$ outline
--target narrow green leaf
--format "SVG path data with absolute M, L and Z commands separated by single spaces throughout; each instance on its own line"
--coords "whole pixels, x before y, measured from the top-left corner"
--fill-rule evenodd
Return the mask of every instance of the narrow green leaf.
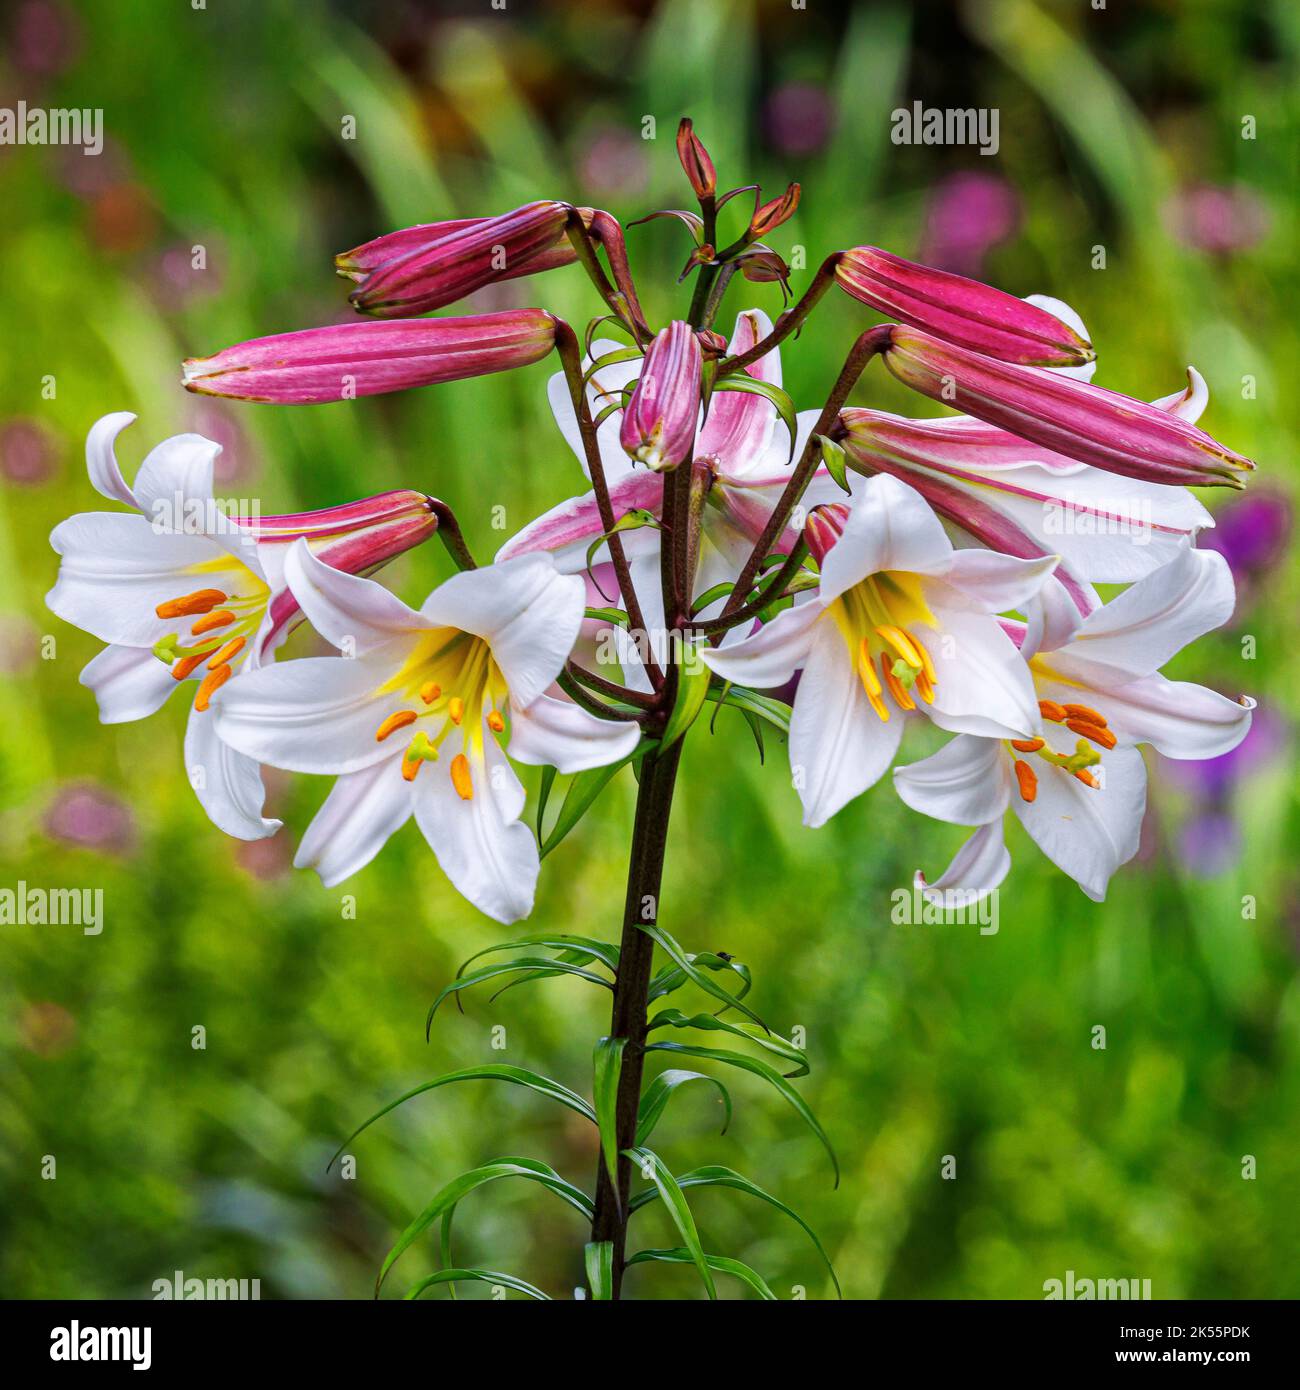
M 643 1146 L 624 1151 L 638 1166 L 645 1177 L 654 1183 L 655 1190 L 664 1202 L 690 1256 L 697 1268 L 711 1300 L 716 1300 L 716 1290 L 692 1214 L 680 1187 L 657 1154 Z
M 725 992 L 729 1001 L 745 997 L 752 987 L 752 977 L 747 966 L 726 956 L 709 952 L 702 952 L 689 955 L 690 963 L 697 968 L 706 968 L 716 973 L 721 972 L 734 974 L 741 980 L 741 987 L 735 995 Z M 648 997 L 648 1003 L 671 993 L 687 982 L 690 977 L 686 971 L 676 965 L 669 965 L 660 970 L 652 979 Z
M 550 974 L 573 974 L 603 987 L 613 989 L 611 983 L 603 977 L 576 965 L 556 959 L 540 958 L 520 958 L 483 967 L 453 981 L 440 992 L 431 1006 L 426 1022 L 426 1038 L 434 1017 L 442 1002 L 451 995 L 498 976 L 520 970 Z
M 734 582 L 726 581 L 713 586 L 693 601 L 691 608 L 691 615 L 696 616 L 702 612 L 719 599 L 728 597 L 734 589 Z
M 839 1186 L 840 1172 L 837 1158 L 826 1134 L 807 1103 L 781 1074 L 765 1062 L 731 1051 L 674 1042 L 655 1042 L 647 1045 L 647 1051 L 661 1051 L 718 1061 L 750 1072 L 769 1082 L 795 1110 L 821 1142 L 831 1162 L 835 1177 L 835 1187 Z
M 756 693 L 744 687 L 729 684 L 725 687 L 719 686 L 710 689 L 706 698 L 722 704 L 731 705 L 755 715 L 777 728 L 782 734 L 788 736 L 790 728 L 791 708 L 783 702 Z
M 667 750 L 681 737 L 695 720 L 703 706 L 709 689 L 712 674 L 703 661 L 698 648 L 693 645 L 687 649 L 679 666 L 678 688 L 677 697 L 661 738 L 661 749 Z
M 618 969 L 619 949 L 616 945 L 585 936 L 561 933 L 538 933 L 484 948 L 465 960 L 457 973 L 459 977 L 472 962 L 490 953 L 525 947 L 540 947 L 565 952 L 575 952 L 585 956 L 585 960 L 577 960 L 573 963 L 582 964 L 591 959 L 598 959 L 613 972 Z
M 510 1275 L 486 1269 L 448 1268 L 437 1272 L 421 1280 L 404 1296 L 408 1300 L 418 1299 L 424 1291 L 436 1285 L 471 1281 L 482 1282 L 515 1290 L 537 1301 L 551 1301 L 550 1296 L 526 1281 Z
M 569 1183 L 547 1165 L 530 1159 L 515 1157 L 504 1157 L 463 1174 L 441 1189 L 424 1209 L 406 1228 L 386 1256 L 376 1281 L 376 1297 L 396 1261 L 431 1224 L 457 1205 L 468 1194 L 484 1184 L 506 1177 L 516 1176 L 541 1184 L 579 1212 L 589 1221 L 594 1217 L 594 1205 L 584 1192 Z
M 607 622 L 625 627 L 629 626 L 630 622 L 629 616 L 623 609 L 612 607 L 585 608 L 585 618 L 593 620 Z
M 588 1243 L 585 1247 L 585 1264 L 588 1282 L 594 1301 L 611 1301 L 613 1296 L 613 1243 L 609 1241 Z
M 557 847 L 591 807 L 605 787 L 626 763 L 637 757 L 637 752 L 622 761 L 577 773 L 571 781 L 558 817 L 540 850 L 540 855 L 543 859 Z
M 594 1071 L 593 1094 L 594 1106 L 606 1168 L 614 1193 L 618 1188 L 617 1166 L 618 1152 L 616 1108 L 623 1053 L 627 1042 L 626 1038 L 603 1037 L 597 1042 L 594 1054 Z
M 789 460 L 793 459 L 794 444 L 797 434 L 797 421 L 794 403 L 787 392 L 773 383 L 756 378 L 743 371 L 728 374 L 715 388 L 720 391 L 726 390 L 748 392 L 763 396 L 773 404 L 789 432 L 790 447 Z
M 682 1189 L 693 1187 L 723 1187 L 741 1191 L 778 1209 L 799 1225 L 816 1248 L 830 1275 L 838 1296 L 842 1297 L 841 1287 L 830 1259 L 812 1227 L 796 1212 L 779 1199 L 768 1193 L 751 1180 L 736 1171 L 722 1165 L 710 1165 L 695 1169 L 681 1175 L 677 1182 Z M 629 1212 L 634 1211 L 656 1199 L 659 1195 L 657 1189 L 649 1188 L 638 1194 L 629 1203 Z
M 680 970 L 684 972 L 690 980 L 707 993 L 721 1000 L 730 1007 L 738 1010 L 766 1031 L 764 1022 L 735 996 L 731 994 L 701 971 L 695 962 L 666 931 L 654 924 L 638 924 L 639 928 L 651 937 L 669 956 Z
M 816 435 L 822 461 L 831 477 L 843 492 L 850 493 L 851 489 L 847 479 L 845 451 L 841 446 L 823 435 Z
M 537 805 L 535 823 L 535 837 L 540 849 L 543 839 L 543 831 L 545 812 L 557 773 L 557 768 L 548 765 L 543 767 Z
M 584 373 L 584 382 L 589 382 L 597 372 L 607 367 L 631 360 L 640 359 L 643 355 L 639 347 L 625 347 L 612 350 L 593 360 Z
M 524 1068 L 501 1064 L 486 1064 L 449 1073 L 411 1089 L 380 1109 L 350 1134 L 329 1161 L 326 1172 L 350 1144 L 365 1130 L 382 1117 L 414 1097 L 456 1082 L 484 1079 L 500 1080 L 527 1088 L 555 1100 L 596 1124 L 597 1114 L 584 1098 L 556 1081 Z
M 750 1267 L 737 1260 L 727 1257 L 705 1254 L 705 1260 L 711 1269 L 737 1277 L 754 1289 L 766 1301 L 778 1301 L 777 1296 L 759 1274 Z M 631 1265 L 650 1261 L 672 1263 L 693 1263 L 693 1254 L 688 1250 L 680 1247 L 673 1249 L 649 1249 L 641 1251 L 627 1260 L 626 1265 Z
M 796 1070 L 784 1073 L 787 1078 L 808 1075 L 810 1068 L 806 1053 L 788 1040 L 769 1032 L 762 1033 L 747 1026 L 709 1014 L 697 1014 L 689 1017 L 680 1010 L 669 1008 L 657 1012 L 648 1024 L 648 1032 L 660 1027 L 688 1028 L 710 1031 L 722 1031 L 747 1040 L 795 1065 Z
M 687 1070 L 669 1069 L 656 1076 L 644 1090 L 639 1108 L 636 1141 L 638 1145 L 645 1145 L 663 1113 L 672 1094 L 681 1086 L 693 1081 L 702 1081 L 710 1084 L 718 1089 L 724 1108 L 724 1121 L 720 1133 L 725 1134 L 732 1120 L 732 1102 L 728 1090 L 720 1080 L 706 1074 Z
M 585 559 L 585 568 L 590 575 L 594 556 L 601 545 L 607 542 L 612 535 L 629 530 L 639 529 L 648 526 L 661 530 L 660 522 L 649 509 L 635 508 L 630 510 L 618 519 L 612 529 L 596 538 L 587 549 Z

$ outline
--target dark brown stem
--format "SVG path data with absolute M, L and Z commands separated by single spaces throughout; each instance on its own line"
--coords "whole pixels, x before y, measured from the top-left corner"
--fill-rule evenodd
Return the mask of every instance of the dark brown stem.
M 633 832 L 618 967 L 614 989 L 610 1036 L 626 1039 L 616 1100 L 617 1190 L 611 1181 L 604 1161 L 599 1161 L 591 1241 L 613 1243 L 612 1298 L 619 1299 L 626 1254 L 626 1231 L 633 1164 L 623 1153 L 635 1145 L 642 1084 L 648 1016 L 647 997 L 655 942 L 642 928 L 657 923 L 663 868 L 674 786 L 683 740 L 679 740 L 665 754 L 648 753 L 642 761 Z
M 656 704 L 655 697 L 643 692 L 630 689 L 602 677 L 571 660 L 566 664 L 566 670 L 573 678 L 599 694 L 648 710 Z
M 836 267 L 842 253 L 837 252 L 827 258 L 819 268 L 807 291 L 791 308 L 779 317 L 771 333 L 744 353 L 724 360 L 719 366 L 718 377 L 733 373 L 757 361 L 792 334 L 803 323 L 834 280 Z
M 465 540 L 457 519 L 449 506 L 438 499 L 429 498 L 430 508 L 437 519 L 438 524 L 437 535 L 460 570 L 471 570 L 477 567 L 474 559 Z
M 857 339 L 810 435 L 800 458 L 782 494 L 752 550 L 718 619 L 727 619 L 741 607 L 754 583 L 762 563 L 775 547 L 814 473 L 820 458 L 819 436 L 830 430 L 851 390 L 870 360 L 889 345 L 893 325 L 885 325 L 865 331 Z
M 721 637 L 726 631 L 756 617 L 769 605 L 784 595 L 786 588 L 799 572 L 808 553 L 806 542 L 800 537 L 776 574 L 755 598 L 725 617 L 694 622 L 695 628 L 709 636 L 711 640 Z

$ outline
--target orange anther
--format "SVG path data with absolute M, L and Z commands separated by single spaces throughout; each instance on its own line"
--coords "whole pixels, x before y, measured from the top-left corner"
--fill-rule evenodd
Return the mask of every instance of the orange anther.
M 381 742 L 398 729 L 405 727 L 414 722 L 417 717 L 414 711 L 408 710 L 398 710 L 386 717 L 376 731 L 376 741 Z
M 934 702 L 934 690 L 932 677 L 923 669 L 916 677 L 914 689 L 920 694 L 925 703 L 930 704 Z
M 915 710 L 916 706 L 914 701 L 908 691 L 894 674 L 892 668 L 892 661 L 888 653 L 881 653 L 880 659 L 881 671 L 884 682 L 899 707 L 904 710 Z
M 198 618 L 191 628 L 192 635 L 199 636 L 228 625 L 236 620 L 236 615 L 228 609 L 218 609 Z
M 177 660 L 171 669 L 171 676 L 178 681 L 186 679 L 207 656 L 208 652 L 204 651 L 183 657 Z
M 203 589 L 181 597 L 166 601 L 156 607 L 156 615 L 162 619 L 190 616 L 207 613 L 226 600 L 227 596 L 224 592 L 216 589 Z
M 454 696 L 449 700 L 448 711 L 449 717 L 453 723 L 459 726 L 462 722 L 464 713 L 464 703 L 462 698 L 458 696 Z
M 1033 769 L 1025 762 L 1017 760 L 1013 764 L 1019 787 L 1020 794 L 1025 803 L 1031 803 L 1035 800 L 1037 792 L 1037 777 Z
M 424 760 L 418 757 L 412 757 L 409 753 L 403 757 L 401 768 L 401 775 L 408 783 L 414 781 Z
M 213 669 L 222 664 L 226 664 L 242 650 L 247 640 L 241 636 L 234 638 L 212 656 L 208 663 L 209 669 Z
M 1039 700 L 1038 705 L 1040 712 L 1044 718 L 1052 722 L 1062 723 L 1068 718 L 1065 707 L 1051 700 Z
M 1083 769 L 1074 772 L 1074 776 L 1086 785 L 1095 789 L 1100 789 L 1100 784 L 1090 771 Z
M 224 664 L 209 672 L 200 683 L 194 702 L 194 709 L 199 712 L 207 711 L 212 695 L 232 676 L 232 670 L 230 666 Z
M 462 752 L 454 757 L 450 766 L 450 772 L 453 785 L 460 798 L 467 801 L 472 799 L 473 791 L 470 769 L 468 760 Z
M 437 682 L 430 680 L 421 685 L 419 693 L 421 699 L 427 706 L 433 703 L 441 696 L 441 688 Z
M 1078 719 L 1102 728 L 1107 727 L 1107 720 L 1099 713 L 1088 706 L 1072 703 L 1067 703 L 1062 707 L 1069 718 Z
M 1083 737 L 1088 739 L 1106 749 L 1111 749 L 1115 747 L 1117 741 L 1115 735 L 1107 728 L 1095 725 L 1089 721 L 1076 717 L 1072 717 L 1065 722 L 1067 728 Z
M 505 725 L 504 718 L 500 712 L 494 709 L 487 715 L 487 722 L 490 729 L 495 733 L 500 733 L 504 731 Z
M 1044 747 L 1045 741 L 1041 738 L 1033 738 L 1026 740 L 1011 740 L 1011 747 L 1018 752 L 1027 753 L 1033 753 Z

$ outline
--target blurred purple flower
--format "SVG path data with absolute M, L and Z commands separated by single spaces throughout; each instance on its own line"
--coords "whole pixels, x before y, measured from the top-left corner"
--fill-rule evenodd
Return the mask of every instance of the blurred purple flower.
M 16 677 L 30 674 L 36 667 L 40 656 L 41 634 L 36 625 L 26 616 L 17 614 L 0 614 L 0 675 Z
M 137 834 L 134 819 L 126 804 L 106 788 L 94 782 L 69 783 L 60 789 L 46 812 L 44 832 L 52 838 L 70 846 L 126 855 L 134 846 Z
M 189 413 L 189 429 L 221 445 L 221 452 L 214 462 L 214 484 L 224 486 L 246 483 L 257 471 L 255 455 L 245 432 L 235 417 L 233 408 L 212 398 L 195 398 L 199 402 Z
M 1237 747 L 1216 758 L 1201 760 L 1161 759 L 1161 766 L 1168 780 L 1207 802 L 1221 806 L 1238 783 L 1275 764 L 1290 741 L 1287 723 L 1269 708 L 1261 706 L 1255 710 L 1248 734 Z
M 235 847 L 235 858 L 240 868 L 251 876 L 263 881 L 270 881 L 287 874 L 293 867 L 293 845 L 290 836 L 282 830 L 271 837 L 253 841 L 237 841 Z
M 1202 533 L 1198 543 L 1203 548 L 1216 550 L 1223 555 L 1239 585 L 1249 586 L 1279 561 L 1287 549 L 1292 529 L 1292 508 L 1289 498 L 1279 492 L 1266 489 L 1252 491 L 1232 500 L 1215 515 L 1215 528 Z
M 784 155 L 797 157 L 815 154 L 826 145 L 833 127 L 833 107 L 830 99 L 822 89 L 812 83 L 795 81 L 783 84 L 773 91 L 766 102 L 763 119 L 768 138 L 774 149 Z
M 643 141 L 622 127 L 603 127 L 582 137 L 576 157 L 581 183 L 601 195 L 632 196 L 642 192 L 648 184 L 649 168 Z
M 1231 815 L 1221 812 L 1208 812 L 1196 816 L 1185 824 L 1180 833 L 1177 848 L 1177 855 L 1184 869 L 1193 876 L 1201 878 L 1213 877 L 1230 869 L 1238 860 L 1241 848 L 1239 827 Z
M 52 0 L 26 0 L 16 9 L 11 30 L 8 49 L 13 66 L 17 71 L 33 76 L 54 76 L 66 69 L 76 58 L 80 49 L 80 32 L 77 22 L 67 7 Z
M 1184 188 L 1170 198 L 1164 207 L 1164 218 L 1171 235 L 1185 244 L 1212 255 L 1225 255 L 1250 249 L 1267 235 L 1272 221 L 1268 206 L 1258 194 L 1244 185 L 1197 184 Z
M 191 300 L 211 294 L 221 288 L 222 278 L 219 271 L 210 263 L 200 270 L 193 265 L 194 250 L 189 244 L 174 244 L 163 250 L 149 276 L 149 284 L 162 308 L 175 312 L 185 307 Z
M 984 258 L 993 246 L 1013 235 L 1020 223 L 1020 203 L 1014 188 L 1002 177 L 990 173 L 958 172 L 940 180 L 931 191 L 919 259 L 925 264 L 966 276 L 979 277 L 982 271 Z
M 52 432 L 34 419 L 16 418 L 0 427 L 0 473 L 7 483 L 29 487 L 40 486 L 50 481 L 55 473 L 58 454 L 57 441 Z

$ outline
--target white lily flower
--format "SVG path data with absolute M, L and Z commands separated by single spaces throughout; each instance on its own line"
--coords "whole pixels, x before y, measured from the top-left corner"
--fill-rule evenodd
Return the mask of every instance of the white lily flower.
M 1193 683 L 1168 681 L 1158 670 L 1184 645 L 1229 620 L 1235 603 L 1231 575 L 1221 555 L 1185 546 L 1176 558 L 1082 619 L 1056 589 L 1045 589 L 1027 625 L 1008 624 L 1031 674 L 1039 704 L 1039 721 L 1032 737 L 1008 741 L 964 734 L 921 762 L 894 770 L 894 783 L 904 803 L 923 814 L 952 823 L 980 826 L 977 851 L 969 844 L 935 885 L 981 892 L 996 886 L 1009 868 L 1009 856 L 999 855 L 1003 814 L 1011 809 L 1046 855 L 1096 901 L 1103 901 L 1110 876 L 1137 851 L 1145 804 L 1146 770 L 1137 744 L 1147 743 L 1173 759 L 1206 759 L 1231 751 L 1249 731 L 1253 699 L 1234 700 Z
M 573 649 L 584 615 L 584 585 L 576 576 L 560 576 L 547 556 L 531 556 L 453 575 L 415 611 L 377 583 L 332 569 L 300 541 L 286 556 L 284 570 L 290 590 L 317 631 L 346 655 L 288 661 L 250 673 L 222 690 L 212 702 L 220 737 L 246 758 L 294 771 L 336 775 L 338 780 L 304 836 L 294 864 L 314 867 L 329 887 L 367 865 L 391 835 L 413 815 L 450 880 L 478 909 L 505 923 L 530 913 L 540 864 L 537 843 L 520 819 L 526 794 L 506 757 L 574 772 L 618 761 L 634 750 L 640 737 L 636 724 L 597 719 L 572 702 L 546 694 Z
M 823 556 L 817 593 L 731 647 L 703 651 L 704 662 L 723 679 L 758 688 L 778 687 L 802 667 L 792 715 L 789 751 L 808 826 L 818 826 L 880 778 L 897 752 L 905 712 L 920 712 L 947 730 L 1011 739 L 1029 733 L 1039 720 L 1028 669 L 994 614 L 1010 609 L 1027 609 L 1055 568 L 1055 557 L 1023 561 L 984 550 L 955 550 L 938 518 L 913 489 L 884 474 L 857 484 L 840 536 Z
M 437 526 L 427 498 L 415 492 L 394 492 L 318 512 L 262 518 L 253 525 L 229 516 L 213 501 L 213 463 L 222 446 L 194 433 L 165 439 L 146 456 L 132 488 L 126 484 L 115 456 L 115 438 L 137 417 L 122 411 L 100 419 L 88 434 L 86 452 L 90 481 L 99 493 L 132 509 L 132 513 L 81 513 L 56 526 L 50 542 L 61 557 L 58 579 L 45 600 L 53 612 L 108 644 L 81 672 L 81 683 L 93 690 L 103 724 L 132 721 L 152 715 L 183 682 L 194 694 L 184 747 L 185 764 L 200 803 L 218 828 L 241 839 L 259 839 L 275 833 L 281 823 L 261 815 L 264 794 L 258 766 L 219 741 L 207 709 L 212 694 L 232 677 L 261 666 L 283 640 L 298 610 L 282 579 L 282 555 L 297 538 L 307 536 L 334 565 L 369 570 L 431 535 Z

